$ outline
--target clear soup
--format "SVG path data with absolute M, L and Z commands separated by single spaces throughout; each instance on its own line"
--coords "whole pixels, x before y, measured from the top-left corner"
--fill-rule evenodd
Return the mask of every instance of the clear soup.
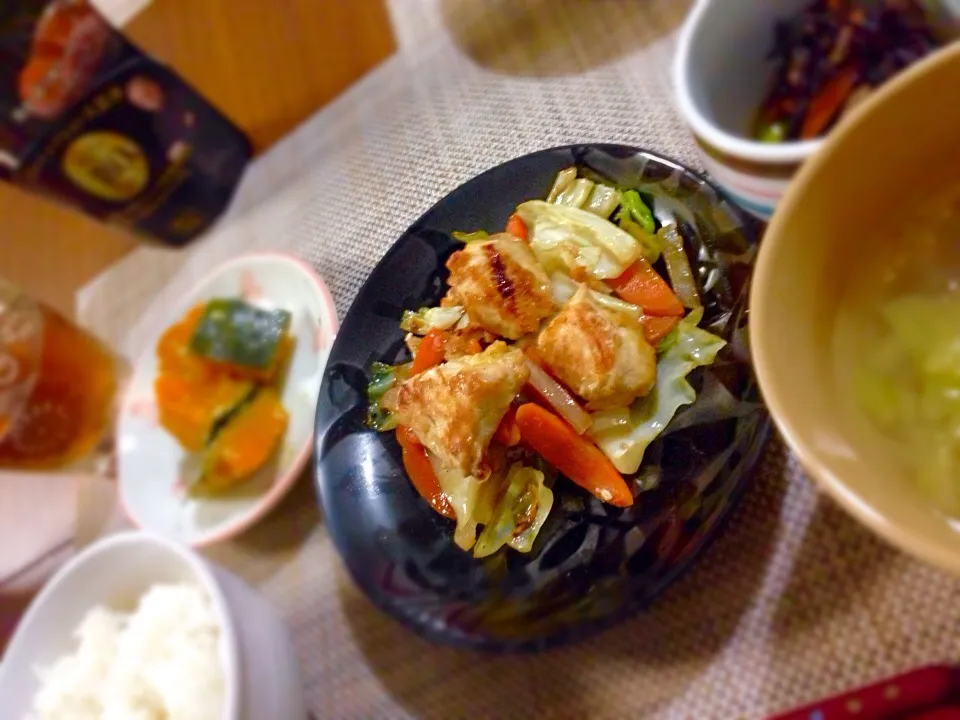
M 960 183 L 914 207 L 888 238 L 877 238 L 876 253 L 850 275 L 839 310 L 835 341 L 839 387 L 849 388 L 855 411 L 866 417 L 872 432 L 883 434 L 893 462 L 902 463 L 922 491 L 942 512 L 960 517 Z

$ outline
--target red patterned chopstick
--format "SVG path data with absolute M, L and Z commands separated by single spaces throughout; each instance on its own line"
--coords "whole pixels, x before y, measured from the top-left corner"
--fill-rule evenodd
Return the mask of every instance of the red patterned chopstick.
M 927 666 L 781 714 L 772 717 L 767 720 L 960 720 L 960 698 L 957 691 L 960 678 L 956 668 L 948 666 Z

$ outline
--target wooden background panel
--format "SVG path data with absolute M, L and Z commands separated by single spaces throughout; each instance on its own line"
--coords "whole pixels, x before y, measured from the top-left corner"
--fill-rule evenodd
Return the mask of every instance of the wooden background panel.
M 126 26 L 125 33 L 150 54 L 162 58 L 189 80 L 196 88 L 250 134 L 257 150 L 269 146 L 395 50 L 388 13 L 382 0 L 156 0 Z
M 0 184 L 0 275 L 12 280 L 68 317 L 73 315 L 75 294 L 79 288 L 134 247 L 137 241 L 125 231 L 104 225 L 75 211 L 41 197 L 31 195 L 5 183 Z

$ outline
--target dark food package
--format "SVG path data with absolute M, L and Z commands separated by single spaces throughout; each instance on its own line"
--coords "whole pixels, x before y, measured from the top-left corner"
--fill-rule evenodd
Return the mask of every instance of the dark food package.
M 51 196 L 105 222 L 117 224 L 172 245 L 183 245 L 207 229 L 227 206 L 252 152 L 247 137 L 174 73 L 142 53 L 104 20 L 87 0 L 1 0 L 0 5 L 0 177 L 28 190 Z

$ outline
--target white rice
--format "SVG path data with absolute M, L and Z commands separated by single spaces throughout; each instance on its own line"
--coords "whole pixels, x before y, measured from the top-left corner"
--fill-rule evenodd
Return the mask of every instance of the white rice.
M 114 612 L 103 606 L 94 607 L 86 615 L 75 633 L 78 643 L 76 651 L 59 659 L 50 667 L 40 671 L 41 687 L 34 699 L 33 714 L 26 720 L 220 720 L 224 701 L 224 680 L 219 651 L 219 627 L 208 597 L 200 587 L 188 584 L 154 585 L 141 598 L 135 612 L 129 615 Z

